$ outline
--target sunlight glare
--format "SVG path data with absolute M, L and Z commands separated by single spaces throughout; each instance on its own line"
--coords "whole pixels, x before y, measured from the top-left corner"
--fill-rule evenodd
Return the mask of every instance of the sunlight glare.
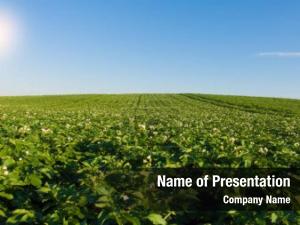
M 10 11 L 2 10 L 0 8 L 0 57 L 4 57 L 7 56 L 12 53 L 12 52 L 15 48 L 17 43 L 18 33 L 17 35 L 18 29 L 17 22 L 14 16 Z

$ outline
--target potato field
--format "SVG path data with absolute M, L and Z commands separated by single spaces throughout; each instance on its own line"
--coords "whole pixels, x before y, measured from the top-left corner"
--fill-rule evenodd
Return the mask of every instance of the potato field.
M 190 217 L 184 212 L 174 210 L 171 206 L 161 203 L 159 197 L 152 195 L 152 203 L 146 200 L 151 193 L 144 189 L 137 192 L 121 192 L 116 185 L 111 185 L 106 178 L 109 171 L 121 171 L 160 168 L 296 168 L 300 167 L 300 100 L 251 97 L 225 96 L 194 94 L 124 94 L 122 95 L 76 95 L 52 96 L 0 97 L 0 224 L 56 224 L 71 225 L 76 224 L 85 225 L 89 224 L 100 225 L 135 225 L 234 224 L 300 224 L 300 213 L 293 211 L 236 211 L 200 212 L 197 216 Z

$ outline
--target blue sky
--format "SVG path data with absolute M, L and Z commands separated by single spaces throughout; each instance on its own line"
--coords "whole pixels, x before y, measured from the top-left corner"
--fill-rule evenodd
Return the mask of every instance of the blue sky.
M 300 98 L 300 1 L 262 0 L 230 0 L 226 1 L 208 0 L 199 1 L 167 0 L 112 0 L 108 1 L 60 0 L 14 0 L 8 1 L 0 0 L 0 12 L 7 11 L 18 21 L 20 38 L 18 46 L 10 56 L 0 58 L 0 95 L 56 94 L 69 93 L 117 93 L 140 92 L 189 92 L 287 97 Z

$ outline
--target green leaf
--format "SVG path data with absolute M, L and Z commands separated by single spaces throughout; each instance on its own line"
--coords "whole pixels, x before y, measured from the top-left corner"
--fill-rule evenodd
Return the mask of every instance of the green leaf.
M 68 221 L 64 218 L 63 219 L 63 225 L 69 225 Z
M 99 222 L 101 223 L 98 225 L 104 225 L 109 218 L 109 217 L 108 213 L 104 210 L 101 210 L 101 211 L 98 215 L 97 217 Z
M 15 164 L 15 160 L 9 157 L 9 158 L 5 160 L 3 164 L 7 167 L 9 168 L 13 166 Z
M 85 206 L 88 202 L 88 200 L 86 196 L 80 196 L 79 200 L 78 201 L 79 206 Z
M 14 196 L 11 194 L 3 192 L 0 192 L 0 197 L 4 198 L 8 200 L 12 200 Z
M 30 183 L 34 186 L 36 187 L 40 187 L 42 183 L 41 179 L 37 176 L 37 175 L 33 174 L 29 176 Z
M 6 215 L 4 211 L 0 209 L 0 217 L 6 217 Z
M 23 209 L 17 209 L 12 212 L 13 216 L 9 217 L 6 222 L 9 223 L 15 224 L 19 224 L 21 222 L 29 222 L 33 220 L 35 216 L 34 212 L 29 210 Z
M 276 213 L 273 212 L 271 215 L 271 221 L 272 223 L 276 223 L 278 217 Z
M 237 213 L 237 211 L 235 210 L 231 210 L 227 212 L 229 215 L 236 215 Z
M 126 214 L 122 216 L 124 217 L 124 218 L 133 225 L 140 225 L 141 224 L 139 219 L 136 217 L 129 215 Z
M 44 193 L 48 193 L 52 190 L 48 187 L 42 187 L 37 191 Z
M 166 225 L 167 223 L 165 219 L 159 214 L 153 213 L 150 214 L 146 217 L 155 225 Z
M 97 203 L 96 202 L 95 207 L 100 208 L 104 208 L 109 206 L 109 204 L 105 203 Z
M 31 211 L 24 209 L 17 209 L 13 211 L 14 216 L 15 215 L 30 214 L 31 212 Z

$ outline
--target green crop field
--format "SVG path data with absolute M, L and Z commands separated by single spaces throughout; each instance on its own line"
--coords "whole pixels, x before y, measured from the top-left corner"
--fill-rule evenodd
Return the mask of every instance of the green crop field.
M 191 222 L 190 218 L 185 218 L 186 223 L 182 222 L 183 216 L 166 207 L 159 209 L 148 204 L 143 201 L 145 193 L 133 194 L 119 192 L 105 182 L 106 171 L 120 169 L 163 168 L 176 168 L 188 166 L 198 168 L 242 168 L 247 167 L 266 168 L 300 168 L 300 101 L 287 99 L 189 94 L 129 94 L 127 95 L 80 95 L 58 96 L 0 97 L 0 224 L 97 224 L 101 225 L 178 224 L 296 224 L 300 222 L 299 214 L 294 212 L 220 212 L 213 215 L 203 214 L 197 222 Z

